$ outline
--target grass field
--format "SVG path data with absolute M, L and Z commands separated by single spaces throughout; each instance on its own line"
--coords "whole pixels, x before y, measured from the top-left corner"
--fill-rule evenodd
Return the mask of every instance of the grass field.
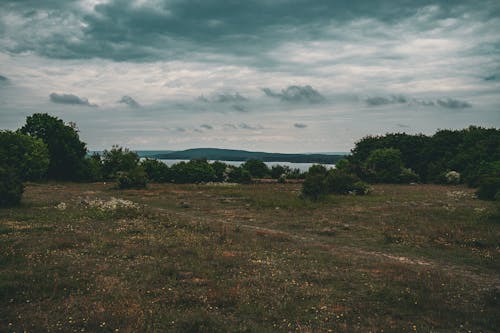
M 495 203 L 476 200 L 470 188 L 432 185 L 378 185 L 368 197 L 332 196 L 318 203 L 299 200 L 300 184 L 262 184 L 231 186 L 211 185 L 151 185 L 145 190 L 118 191 L 110 184 L 47 183 L 27 185 L 22 207 L 0 210 L 0 332 L 365 332 L 500 332 L 500 218 Z

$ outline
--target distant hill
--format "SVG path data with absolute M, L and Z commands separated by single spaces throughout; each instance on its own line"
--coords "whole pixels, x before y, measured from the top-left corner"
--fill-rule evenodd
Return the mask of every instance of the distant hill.
M 332 155 L 326 154 L 289 154 L 279 153 L 253 152 L 241 150 L 237 150 L 210 148 L 198 148 L 168 153 L 162 153 L 149 156 L 151 157 L 161 159 L 183 159 L 187 160 L 196 159 L 219 160 L 224 161 L 245 161 L 251 159 L 257 159 L 266 162 L 281 162 L 304 163 L 313 163 L 334 164 L 344 157 L 345 154 Z

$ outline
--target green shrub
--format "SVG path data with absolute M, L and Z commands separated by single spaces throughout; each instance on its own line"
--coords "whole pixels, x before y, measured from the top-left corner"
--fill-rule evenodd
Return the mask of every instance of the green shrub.
M 230 169 L 228 173 L 228 177 L 227 181 L 233 183 L 247 184 L 251 183 L 252 179 L 250 173 L 246 170 L 240 167 L 234 167 Z
M 14 169 L 3 166 L 0 165 L 0 207 L 3 207 L 17 205 L 21 200 L 22 195 L 23 191 L 23 187 L 22 182 L 18 174 Z
M 168 166 L 164 163 L 155 159 L 150 159 L 148 158 L 140 162 L 140 166 L 145 170 L 147 176 L 150 181 L 162 183 L 167 182 L 171 180 L 170 170 Z
M 137 166 L 139 161 L 139 157 L 136 153 L 129 150 L 115 145 L 111 150 L 105 150 L 102 155 L 102 166 L 103 174 L 104 178 L 109 179 L 115 179 L 118 175 L 118 173 L 126 172 L 127 173 L 135 170 Z
M 325 176 L 321 174 L 309 173 L 306 177 L 302 186 L 302 190 L 301 192 L 303 197 L 313 200 L 317 200 L 327 194 L 327 187 L 325 181 Z
M 496 200 L 500 199 L 500 174 L 488 174 L 481 177 L 479 181 L 479 186 L 476 193 L 479 199 L 488 200 Z
M 398 178 L 398 183 L 405 184 L 414 183 L 419 181 L 419 177 L 412 169 L 406 168 L 402 168 Z
M 354 184 L 361 180 L 355 175 L 350 173 L 344 172 L 346 171 L 335 169 L 331 169 L 327 174 L 325 178 L 326 188 L 329 193 L 346 194 L 354 190 Z
M 314 164 L 308 169 L 307 174 L 308 175 L 321 175 L 325 176 L 326 175 L 328 171 L 325 166 L 318 164 Z M 306 177 L 307 179 L 307 176 Z
M 145 188 L 147 184 L 147 177 L 146 173 L 142 167 L 137 166 L 133 169 L 129 171 L 122 171 L 117 173 L 117 180 L 118 188 L 122 189 L 139 188 Z
M 291 169 L 289 166 L 279 165 L 273 165 L 270 170 L 270 172 L 271 178 L 276 179 L 278 179 L 283 175 L 287 176 L 286 175 L 290 174 L 292 170 Z
M 85 182 L 95 182 L 103 180 L 103 175 L 101 159 L 99 154 L 93 154 L 93 155 L 84 159 L 80 165 L 79 169 L 75 170 L 76 175 L 78 180 Z
M 259 160 L 254 159 L 250 159 L 241 165 L 241 168 L 249 172 L 252 178 L 263 178 L 269 175 L 269 169 L 265 163 Z
M 216 180 L 215 172 L 211 165 L 205 160 L 192 160 L 188 162 L 183 162 L 177 163 L 171 166 L 170 171 L 170 175 L 174 183 L 194 183 L 211 182 Z
M 215 181 L 219 182 L 223 182 L 227 180 L 227 175 L 226 170 L 228 167 L 228 165 L 224 163 L 219 161 L 214 161 L 216 162 L 211 163 L 211 165 L 215 173 Z
M 6 131 L 0 131 L 0 162 L 3 166 L 15 169 L 18 176 L 21 180 L 40 180 L 46 176 L 49 163 L 49 155 L 47 147 L 43 141 L 18 132 Z

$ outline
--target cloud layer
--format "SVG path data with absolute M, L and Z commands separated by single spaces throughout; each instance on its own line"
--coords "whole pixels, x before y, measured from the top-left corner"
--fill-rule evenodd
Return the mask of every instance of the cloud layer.
M 450 2 L 433 0 L 396 2 L 387 0 L 359 1 L 324 0 L 312 1 L 294 0 L 229 2 L 225 1 L 129 0 L 2 0 L 0 5 L 0 122 L 5 128 L 16 129 L 32 112 L 50 112 L 68 121 L 75 121 L 92 149 L 101 149 L 117 143 L 137 148 L 173 149 L 209 146 L 281 151 L 325 151 L 348 150 L 363 135 L 399 131 L 431 133 L 438 128 L 460 128 L 470 125 L 499 126 L 500 20 L 500 2 L 485 0 L 479 4 L 463 0 Z

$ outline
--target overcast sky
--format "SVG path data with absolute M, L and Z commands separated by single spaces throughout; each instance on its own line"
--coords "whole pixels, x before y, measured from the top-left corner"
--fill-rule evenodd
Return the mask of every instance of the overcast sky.
M 463 128 L 473 124 L 488 127 L 500 127 L 500 1 L 422 1 L 248 0 L 242 1 L 220 0 L 43 0 L 0 0 L 0 129 L 16 129 L 24 123 L 26 116 L 36 112 L 45 112 L 77 123 L 81 137 L 92 151 L 118 144 L 134 149 L 181 149 L 199 147 L 214 147 L 283 152 L 310 152 L 349 151 L 357 140 L 366 135 L 399 132 L 431 134 L 440 128 Z

